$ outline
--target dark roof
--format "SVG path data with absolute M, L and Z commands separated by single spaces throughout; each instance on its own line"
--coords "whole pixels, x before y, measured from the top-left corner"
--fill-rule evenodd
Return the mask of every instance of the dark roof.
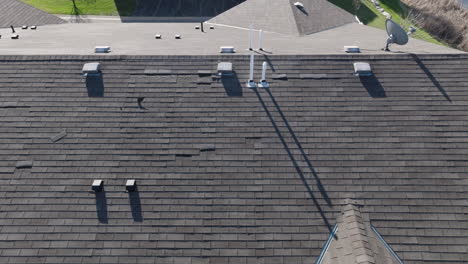
M 201 1 L 197 0 L 173 0 L 169 1 L 161 0 L 138 0 L 136 6 L 135 10 L 132 15 L 137 16 L 147 16 L 170 17 L 213 17 L 245 1 L 246 0 L 205 0 Z
M 468 263 L 468 223 L 466 194 L 468 182 L 468 89 L 468 55 L 417 55 L 394 54 L 367 56 L 257 56 L 257 70 L 262 60 L 267 60 L 276 75 L 286 74 L 282 80 L 270 80 L 271 90 L 240 88 L 247 79 L 248 58 L 244 56 L 209 57 L 91 56 L 0 56 L 0 224 L 0 263 L 313 263 L 318 257 L 347 200 L 360 200 L 360 210 L 405 263 Z M 218 80 L 203 70 L 214 72 L 219 61 L 232 61 L 236 75 Z M 354 61 L 370 62 L 375 78 L 359 78 L 352 74 Z M 80 73 L 84 62 L 101 61 L 103 75 L 83 77 Z M 125 193 L 125 179 L 137 179 L 138 192 Z M 104 179 L 104 192 L 95 193 L 90 190 L 93 179 Z M 144 98 L 139 108 L 136 98 Z
M 30 26 L 33 25 L 60 24 L 67 22 L 60 18 L 33 7 L 18 0 L 1 0 L 0 17 L 0 28 L 4 28 L 9 27 L 12 25 L 16 27 L 26 25 Z
M 248 0 L 213 18 L 207 22 L 238 27 L 247 28 L 251 25 L 256 29 L 292 35 L 307 35 L 334 28 L 356 22 L 355 18 L 351 14 L 344 10 L 325 0 L 305 0 L 301 1 L 304 7 L 303 10 L 294 6 L 295 0 Z

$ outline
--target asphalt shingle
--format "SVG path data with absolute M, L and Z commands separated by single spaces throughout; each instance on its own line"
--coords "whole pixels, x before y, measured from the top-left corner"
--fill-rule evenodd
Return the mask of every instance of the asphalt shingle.
M 0 227 L 0 263 L 231 263 L 311 263 L 317 259 L 347 199 L 359 199 L 364 206 L 360 209 L 405 263 L 435 262 L 440 263 L 468 263 L 467 178 L 468 94 L 466 90 L 468 62 L 466 55 L 394 55 L 269 56 L 275 72 L 269 69 L 267 78 L 272 88 L 254 90 L 243 87 L 248 77 L 248 56 L 177 56 L 173 57 L 127 56 L 0 56 L 0 103 L 17 102 L 17 108 L 0 108 Z M 221 80 L 205 86 L 197 84 L 199 70 L 214 72 L 220 61 L 233 61 L 241 96 L 229 96 Z M 83 64 L 90 61 L 101 61 L 104 93 L 102 97 L 88 97 L 86 78 L 80 75 Z M 385 91 L 384 96 L 376 97 L 365 81 L 353 75 L 354 61 L 365 61 L 371 64 L 378 89 Z M 91 191 L 90 184 L 94 178 L 105 180 L 104 192 L 98 194 Z M 138 183 L 137 195 L 125 193 L 126 179 L 135 179 Z M 145 69 L 171 69 L 171 75 L 145 76 Z M 16 161 L 34 160 L 34 167 L 23 170 L 15 169 Z M 334 79 L 300 79 L 301 74 L 326 74 Z M 65 129 L 67 135 L 54 143 L 50 138 Z M 270 79 L 271 74 L 287 74 L 288 80 Z M 143 110 L 137 103 L 137 97 L 144 97 Z

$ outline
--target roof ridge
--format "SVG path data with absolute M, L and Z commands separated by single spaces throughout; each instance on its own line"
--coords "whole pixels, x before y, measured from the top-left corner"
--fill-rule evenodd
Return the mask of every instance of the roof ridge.
M 396 254 L 377 232 L 370 222 L 369 215 L 361 212 L 362 203 L 352 199 L 345 199 L 341 214 L 338 219 L 337 224 L 324 247 L 321 254 L 316 263 L 317 264 L 347 263 L 352 264 L 401 264 L 402 262 Z
M 350 204 L 344 205 L 343 214 L 343 219 L 341 225 L 347 230 L 349 235 L 353 238 L 353 255 L 355 255 L 358 263 L 375 263 L 374 255 L 370 247 L 368 233 L 365 225 L 370 223 L 364 221 L 361 213 L 359 209 L 356 205 Z

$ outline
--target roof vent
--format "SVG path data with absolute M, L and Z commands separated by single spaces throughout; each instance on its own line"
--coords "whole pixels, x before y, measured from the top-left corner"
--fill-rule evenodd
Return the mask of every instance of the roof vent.
M 16 164 L 16 168 L 20 169 L 27 168 L 32 168 L 33 164 L 33 161 L 18 161 Z
M 217 70 L 219 75 L 232 75 L 233 71 L 233 66 L 231 62 L 220 62 L 218 65 Z
M 235 53 L 235 48 L 231 46 L 221 46 L 220 49 L 220 53 Z
M 181 39 L 182 37 L 182 35 L 177 34 L 176 36 L 175 34 L 175 39 Z
M 109 46 L 96 46 L 95 49 L 95 53 L 109 53 L 111 51 L 111 47 Z
M 103 184 L 104 184 L 103 180 L 94 180 L 92 184 L 92 190 L 96 192 L 100 192 L 103 191 Z
M 23 25 L 22 28 L 23 30 L 28 29 L 28 26 L 27 25 Z
M 347 53 L 360 53 L 360 48 L 357 46 L 344 46 L 344 51 Z
M 371 76 L 373 75 L 371 67 L 369 63 L 363 62 L 357 62 L 355 63 L 354 64 L 354 72 L 356 76 Z
M 294 5 L 295 6 L 300 9 L 304 9 L 304 7 L 303 3 L 299 2 L 295 2 Z
M 211 31 L 212 30 L 216 28 L 214 26 L 210 26 Z
M 96 62 L 91 62 L 93 63 L 88 63 L 84 64 L 82 71 L 84 77 L 85 76 L 98 76 L 101 74 L 100 69 L 100 63 Z
M 130 179 L 126 181 L 126 191 L 128 192 L 132 192 L 136 191 L 136 180 L 132 179 Z
M 11 37 L 11 39 L 19 39 L 19 35 L 17 34 L 12 34 Z
M 160 34 L 156 34 L 155 37 L 157 39 L 162 39 L 162 35 Z
M 31 26 L 30 29 L 32 30 L 36 30 L 37 28 L 37 26 L 35 25 L 33 26 Z

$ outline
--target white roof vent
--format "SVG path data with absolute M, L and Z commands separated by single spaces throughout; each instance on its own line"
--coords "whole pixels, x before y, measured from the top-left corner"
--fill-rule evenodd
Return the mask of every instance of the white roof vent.
M 128 192 L 132 192 L 136 191 L 136 180 L 132 179 L 130 179 L 126 181 L 126 191 Z
M 155 37 L 157 39 L 162 39 L 162 35 L 160 34 L 156 34 Z
M 91 76 L 100 75 L 100 63 L 96 62 L 91 62 L 93 63 L 88 63 L 84 64 L 83 68 L 82 69 L 83 76 Z
M 220 53 L 235 53 L 235 48 L 231 46 L 221 46 L 220 49 Z
M 344 46 L 344 51 L 347 53 L 360 53 L 360 48 L 357 46 Z
M 295 6 L 300 9 L 304 9 L 304 7 L 303 3 L 299 2 L 295 2 L 294 5 Z
M 371 67 L 369 63 L 363 62 L 357 62 L 355 63 L 354 64 L 354 72 L 356 76 L 371 76 L 373 75 Z
M 111 51 L 111 47 L 109 46 L 96 46 L 95 49 L 95 53 L 109 53 Z
M 227 75 L 232 74 L 233 70 L 233 67 L 231 62 L 219 62 L 217 70 L 219 75 Z
M 103 180 L 94 180 L 92 184 L 92 190 L 96 192 L 101 192 L 103 189 L 103 184 L 104 184 Z

